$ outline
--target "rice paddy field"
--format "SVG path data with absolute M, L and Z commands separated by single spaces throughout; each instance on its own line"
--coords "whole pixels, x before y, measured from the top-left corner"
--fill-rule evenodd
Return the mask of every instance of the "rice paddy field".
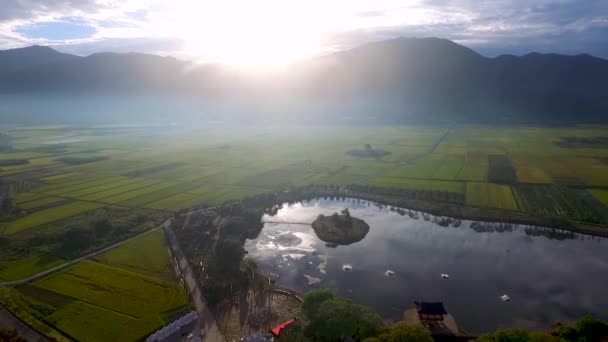
M 346 187 L 352 184 L 425 194 L 422 199 L 462 198 L 461 206 L 532 216 L 560 217 L 587 223 L 608 224 L 608 147 L 583 138 L 608 136 L 608 128 L 597 126 L 574 127 L 482 126 L 431 126 L 349 127 L 214 127 L 192 128 L 164 127 L 25 127 L 4 129 L 2 133 L 10 138 L 11 146 L 0 153 L 0 160 L 20 162 L 0 167 L 0 178 L 9 188 L 13 203 L 19 209 L 17 217 L 0 223 L 0 242 L 8 246 L 20 245 L 5 255 L 0 251 L 0 280 L 18 280 L 48 269 L 74 257 L 58 254 L 56 248 L 30 247 L 31 241 L 55 241 L 69 230 L 92 217 L 109 217 L 114 226 L 134 232 L 149 229 L 177 210 L 202 205 L 211 206 L 265 192 L 312 184 Z M 164 315 L 187 304 L 166 266 L 169 258 L 162 235 L 154 233 L 65 271 L 35 282 L 22 295 L 45 308 L 39 318 L 52 329 L 75 339 L 88 341 L 137 340 L 162 325 Z M 380 152 L 352 154 L 352 150 Z
M 565 183 L 590 192 L 599 201 L 605 203 L 604 193 L 608 187 L 608 146 L 577 144 L 570 146 L 561 142 L 566 138 L 589 137 L 606 137 L 608 132 L 604 127 L 551 128 L 547 127 L 430 126 L 377 127 L 367 128 L 329 127 L 205 128 L 191 129 L 136 127 L 93 127 L 89 128 L 47 127 L 10 129 L 4 131 L 13 141 L 13 149 L 0 155 L 3 160 L 22 159 L 28 163 L 0 168 L 0 175 L 5 180 L 24 184 L 13 189 L 14 199 L 29 215 L 2 226 L 3 235 L 12 235 L 89 210 L 109 205 L 170 211 L 202 204 L 214 205 L 265 191 L 309 184 L 328 184 L 337 185 L 360 184 L 418 190 L 457 192 L 466 195 L 466 205 L 520 210 L 517 199 L 526 195 L 511 188 L 524 184 L 548 186 L 558 183 Z M 491 158 L 500 158 L 513 168 L 514 178 L 498 187 L 487 177 L 493 173 Z M 380 158 L 356 157 L 346 152 L 366 145 L 387 153 Z M 54 144 L 53 141 L 72 141 L 65 144 Z
M 26 160 L 23 164 L 0 167 L 0 177 L 11 184 L 13 200 L 26 214 L 13 221 L 0 224 L 1 236 L 18 238 L 54 222 L 67 222 L 70 217 L 109 206 L 170 212 L 202 204 L 213 205 L 268 191 L 310 184 L 326 184 L 342 186 L 360 184 L 399 189 L 458 193 L 464 195 L 469 206 L 531 212 L 526 203 L 541 201 L 549 212 L 559 206 L 560 199 L 538 195 L 539 191 L 526 191 L 528 184 L 541 187 L 545 193 L 555 193 L 554 184 L 572 187 L 590 193 L 584 199 L 605 206 L 608 186 L 608 146 L 580 143 L 565 145 L 564 138 L 607 137 L 607 128 L 590 126 L 567 128 L 513 126 L 500 128 L 488 126 L 306 127 L 225 128 L 219 127 L 192 129 L 169 127 L 100 127 L 78 128 L 53 126 L 45 127 L 7 129 L 2 132 L 11 139 L 12 147 L 0 154 L 2 160 Z M 378 158 L 357 157 L 347 152 L 366 146 L 384 153 Z M 499 183 L 490 179 L 494 174 L 508 177 Z M 501 164 L 493 164 L 490 160 L 501 160 Z M 574 192 L 560 192 L 571 197 Z
M 176 312 L 188 310 L 187 300 L 181 286 L 175 280 L 170 264 L 170 256 L 161 230 L 157 230 L 101 255 L 94 260 L 83 261 L 71 268 L 26 285 L 22 285 L 12 289 L 4 289 L 0 294 L 0 300 L 10 311 L 16 311 L 38 330 L 46 332 L 60 340 L 67 338 L 82 341 L 139 341 L 168 323 Z

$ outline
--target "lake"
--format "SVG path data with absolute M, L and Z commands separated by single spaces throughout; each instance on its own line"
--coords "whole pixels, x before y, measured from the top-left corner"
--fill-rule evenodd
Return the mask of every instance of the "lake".
M 413 301 L 441 301 L 463 329 L 471 333 L 481 333 L 505 327 L 520 327 L 530 329 L 546 329 L 552 320 L 574 320 L 585 314 L 591 314 L 604 320 L 608 319 L 608 239 L 539 227 L 458 220 L 448 220 L 415 211 L 396 212 L 393 208 L 362 200 L 348 199 L 317 199 L 284 206 L 274 215 L 264 215 L 264 228 L 256 239 L 247 241 L 245 245 L 249 257 L 255 259 L 261 271 L 276 280 L 278 285 L 302 292 L 317 288 L 330 288 L 337 295 L 374 308 L 387 320 L 399 320 L 405 310 L 413 308 Z M 309 224 L 320 214 L 330 214 L 349 208 L 351 215 L 365 220 L 372 228 L 363 240 L 352 245 L 332 247 L 319 240 Z M 500 297 L 506 293 L 512 300 L 505 302 Z M 388 270 L 395 273 L 391 276 L 387 275 Z M 441 278 L 446 273 L 450 278 Z

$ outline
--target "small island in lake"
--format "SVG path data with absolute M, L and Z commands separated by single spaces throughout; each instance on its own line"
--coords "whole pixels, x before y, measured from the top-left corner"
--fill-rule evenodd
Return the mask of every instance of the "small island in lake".
M 319 239 L 330 244 L 341 245 L 348 245 L 360 241 L 366 236 L 369 231 L 370 227 L 364 220 L 350 216 L 348 209 L 344 209 L 341 214 L 335 213 L 329 216 L 319 215 L 316 220 L 312 223 L 312 227 Z

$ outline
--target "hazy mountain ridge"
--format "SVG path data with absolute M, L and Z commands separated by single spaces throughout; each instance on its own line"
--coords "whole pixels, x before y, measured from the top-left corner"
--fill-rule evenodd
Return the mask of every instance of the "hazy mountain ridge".
M 0 93 L 9 94 L 63 93 L 72 94 L 154 94 L 192 96 L 207 104 L 229 100 L 232 115 L 271 118 L 286 113 L 327 119 L 328 115 L 356 117 L 387 121 L 429 120 L 436 121 L 571 121 L 590 122 L 605 121 L 608 105 L 608 61 L 588 55 L 571 56 L 533 53 L 522 56 L 505 55 L 492 58 L 485 57 L 468 48 L 447 40 L 434 38 L 398 38 L 391 40 L 372 43 L 349 50 L 298 62 L 281 71 L 265 74 L 242 73 L 213 65 L 194 66 L 189 62 L 166 57 L 134 53 L 125 54 L 103 53 L 82 57 L 59 53 L 49 48 L 37 47 L 0 51 Z M 234 114 L 244 110 L 251 113 Z

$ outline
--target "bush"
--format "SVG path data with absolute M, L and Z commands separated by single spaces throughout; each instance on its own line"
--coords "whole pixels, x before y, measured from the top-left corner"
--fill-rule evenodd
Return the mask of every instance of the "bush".
M 303 303 L 301 307 L 302 314 L 309 320 L 311 320 L 315 318 L 320 306 L 326 301 L 334 299 L 334 295 L 330 290 L 326 289 L 317 290 L 311 291 L 305 294 L 303 298 Z
M 432 342 L 433 340 L 430 333 L 427 329 L 420 325 L 409 325 L 403 322 L 399 322 L 387 329 L 387 331 L 378 336 L 377 341 L 384 342 Z
M 574 326 L 559 326 L 556 328 L 558 336 L 564 340 L 569 341 L 578 341 L 582 342 L 599 341 L 608 337 L 608 324 L 602 321 L 589 316 L 585 316 L 578 321 Z
M 501 330 L 497 331 L 493 334 L 482 336 L 473 341 L 480 342 L 557 342 L 558 340 L 554 337 L 547 333 L 539 332 L 531 333 L 521 329 L 509 329 L 505 330 Z
M 317 312 L 313 314 L 313 317 L 306 328 L 306 335 L 311 336 L 313 340 L 332 341 L 339 341 L 348 338 L 353 338 L 360 340 L 377 335 L 383 326 L 383 322 L 379 315 L 373 310 L 367 307 L 355 304 L 347 300 L 341 299 L 331 299 L 323 301 Z

